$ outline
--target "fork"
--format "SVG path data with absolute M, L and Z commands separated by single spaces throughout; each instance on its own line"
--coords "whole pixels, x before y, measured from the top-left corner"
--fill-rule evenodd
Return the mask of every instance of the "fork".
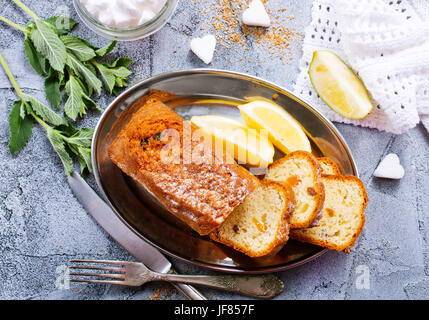
M 273 275 L 244 276 L 224 275 L 217 276 L 164 274 L 151 271 L 142 263 L 136 262 L 121 261 L 100 260 L 71 260 L 72 263 L 85 263 L 91 265 L 74 265 L 68 268 L 73 269 L 97 270 L 113 272 L 111 273 L 79 272 L 70 272 L 70 275 L 75 276 L 93 277 L 94 279 L 86 278 L 78 278 L 70 279 L 70 281 L 79 282 L 133 286 L 140 286 L 146 283 L 154 281 L 163 281 L 199 285 L 223 290 L 253 297 L 258 298 L 271 298 L 281 293 L 284 289 L 284 284 L 279 278 Z M 94 278 L 98 278 L 117 279 L 115 280 L 100 280 Z M 102 265 L 111 265 L 107 267 Z

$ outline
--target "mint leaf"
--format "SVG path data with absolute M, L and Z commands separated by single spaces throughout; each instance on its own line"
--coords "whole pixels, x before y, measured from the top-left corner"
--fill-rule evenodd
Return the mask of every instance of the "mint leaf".
M 91 61 L 86 61 L 88 62 L 83 62 L 83 63 L 87 68 L 91 70 L 94 75 L 97 76 L 97 72 L 95 68 L 90 62 Z
M 81 128 L 83 129 L 78 130 L 75 134 L 65 140 L 71 144 L 85 148 L 90 148 L 92 143 L 92 138 L 94 133 L 94 129 Z
M 89 148 L 78 147 L 78 150 L 79 154 L 78 158 L 83 160 L 87 167 L 89 172 L 92 173 L 93 171 L 92 163 L 91 158 L 91 149 Z M 82 163 L 80 162 L 81 167 L 82 167 Z
M 43 20 L 54 27 L 55 27 L 57 34 L 61 36 L 66 34 L 70 32 L 78 23 L 78 22 L 71 18 L 62 16 L 53 16 Z
M 48 107 L 33 97 L 29 95 L 25 94 L 23 94 L 22 98 L 31 108 L 31 110 L 43 120 L 48 123 L 55 126 L 63 124 L 65 124 L 65 121 Z
M 94 50 L 94 52 L 99 49 L 99 48 L 93 45 L 88 41 L 82 38 L 79 38 L 80 40 L 86 44 L 86 45 Z
M 76 77 L 76 81 L 80 84 L 82 91 L 86 94 L 92 95 L 92 90 L 93 92 L 92 88 L 90 88 L 88 89 L 85 85 L 80 78 Z
M 111 68 L 110 71 L 118 78 L 126 79 L 130 74 L 131 76 L 131 71 L 123 67 L 118 67 L 116 68 Z
M 69 80 L 66 84 L 66 92 L 69 97 L 66 102 L 64 109 L 65 114 L 71 119 L 75 121 L 78 116 L 84 114 L 86 109 L 82 99 L 82 91 L 80 85 L 72 75 Z
M 21 118 L 20 112 L 23 107 L 24 102 L 20 100 L 14 101 L 14 103 L 11 111 L 9 115 L 9 126 L 10 130 L 9 145 L 9 149 L 12 155 L 17 155 L 27 143 L 32 133 L 33 123 L 32 119 L 28 117 Z
M 56 130 L 62 132 L 63 135 L 68 137 L 72 136 L 78 132 L 78 130 L 72 123 L 68 122 L 67 123 L 62 125 L 58 126 L 55 127 Z
M 68 50 L 76 56 L 82 62 L 90 60 L 96 56 L 96 54 L 94 50 L 83 41 L 80 39 L 76 37 L 72 36 L 62 36 L 60 37 L 64 44 L 67 50 Z
M 93 72 L 80 61 L 72 54 L 71 53 L 67 53 L 66 64 L 78 75 L 82 78 L 86 80 L 85 81 L 89 87 L 93 89 L 98 93 L 100 93 L 102 85 L 101 81 L 96 77 Z
M 80 166 L 80 170 L 82 177 L 86 177 L 88 173 L 92 173 L 93 172 L 92 165 L 90 157 L 90 149 L 84 148 L 80 148 L 77 146 L 70 144 L 68 144 L 69 149 L 75 154 L 78 160 Z M 89 150 L 89 154 L 87 151 L 85 150 Z
M 69 148 L 77 157 L 79 164 L 80 164 L 81 174 L 86 175 L 93 172 L 92 164 L 91 159 L 91 148 L 92 138 L 95 131 L 91 129 L 84 128 L 79 130 L 72 136 L 65 139 Z
M 84 180 L 85 179 L 86 179 L 88 175 L 89 171 L 84 160 L 79 157 L 78 156 L 78 160 L 80 165 L 80 174 Z
M 62 89 L 64 85 L 65 87 L 66 79 L 64 73 L 57 73 L 59 78 L 60 89 L 61 87 Z
M 102 77 L 106 89 L 111 95 L 115 86 L 116 81 L 116 78 L 115 76 L 108 68 L 101 64 L 96 64 L 96 66 L 100 73 Z
M 77 117 L 85 114 L 88 107 L 94 107 L 100 110 L 92 99 L 86 95 L 83 89 L 81 84 L 78 79 L 71 75 L 70 74 L 70 78 L 66 85 L 66 92 L 69 97 L 66 102 L 64 109 L 64 111 L 67 117 L 75 121 Z
M 57 153 L 59 155 L 65 170 L 66 175 L 69 176 L 71 173 L 73 165 L 73 161 L 66 149 L 64 142 L 64 141 L 61 135 L 57 130 L 50 128 L 48 129 L 47 130 L 47 136 L 52 145 Z
M 121 57 L 116 60 L 114 60 L 116 61 L 109 66 L 114 67 L 123 67 L 127 68 L 132 64 L 133 60 L 129 58 L 125 57 Z
M 40 75 L 45 76 L 46 74 L 46 60 L 42 55 L 38 53 L 31 41 L 27 36 L 24 42 L 24 48 L 27 59 L 32 67 L 34 71 Z
M 118 41 L 114 40 L 106 46 L 102 48 L 98 49 L 95 51 L 98 57 L 100 57 L 100 58 L 105 56 L 109 53 L 116 47 L 117 42 Z
M 92 107 L 102 112 L 103 110 L 97 106 L 97 104 L 88 96 L 83 92 L 82 93 L 82 97 L 86 106 L 88 107 Z
M 35 20 L 35 28 L 33 28 L 31 32 L 30 37 L 36 49 L 40 53 L 48 60 L 50 64 L 56 71 L 63 72 L 65 66 L 66 56 L 66 49 L 63 43 L 60 39 L 51 25 L 41 20 Z
M 58 110 L 61 103 L 61 99 L 60 84 L 61 81 L 58 72 L 54 70 L 51 68 L 46 78 L 45 79 L 45 88 L 46 96 L 50 104 Z
M 127 77 L 132 73 L 126 68 L 121 66 L 117 67 L 113 67 L 106 63 L 101 63 L 93 62 L 93 63 L 99 71 L 102 77 L 105 87 L 108 92 L 112 94 L 112 93 L 116 94 L 119 88 L 126 86 L 128 82 Z M 124 62 L 125 64 L 129 62 Z

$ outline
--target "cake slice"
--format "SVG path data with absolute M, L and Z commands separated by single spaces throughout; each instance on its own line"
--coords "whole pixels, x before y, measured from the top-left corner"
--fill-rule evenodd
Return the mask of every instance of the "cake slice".
M 322 157 L 317 159 L 322 170 L 322 174 L 325 175 L 336 175 L 340 176 L 341 175 L 341 171 L 339 169 L 338 165 L 331 159 L 327 157 Z
M 287 184 L 291 187 L 295 195 L 296 203 L 296 207 L 290 218 L 290 225 L 291 229 L 301 228 L 305 228 L 315 224 L 320 217 L 320 213 L 323 206 L 325 195 L 323 183 L 321 181 L 321 169 L 316 158 L 311 153 L 304 151 L 295 151 L 276 161 L 269 166 L 265 176 L 265 180 L 279 181 Z
M 289 217 L 294 208 L 293 195 L 292 190 L 284 184 L 270 181 L 262 181 L 260 186 L 247 197 L 244 202 L 237 207 L 228 217 L 222 225 L 214 232 L 209 235 L 211 239 L 229 246 L 251 257 L 259 257 L 274 253 L 281 249 L 289 238 Z
M 322 181 L 325 187 L 325 201 L 322 216 L 318 226 L 291 231 L 291 238 L 304 242 L 310 243 L 338 251 L 344 251 L 348 253 L 363 229 L 365 218 L 364 212 L 368 201 L 366 190 L 361 180 L 353 176 L 338 176 L 326 175 L 322 177 Z
M 194 139 L 194 130 L 191 125 L 158 99 L 159 94 L 154 96 L 146 96 L 135 102 L 131 108 L 137 109 L 127 125 L 117 136 L 108 149 L 108 155 L 115 165 L 141 185 L 159 201 L 168 210 L 201 235 L 206 235 L 215 230 L 240 203 L 259 185 L 259 181 L 244 168 L 238 165 L 232 158 L 225 155 L 219 156 L 215 154 L 210 141 Z

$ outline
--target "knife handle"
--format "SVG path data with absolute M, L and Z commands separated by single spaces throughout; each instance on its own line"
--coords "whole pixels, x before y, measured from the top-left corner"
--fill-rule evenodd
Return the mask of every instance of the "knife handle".
M 207 298 L 200 293 L 197 289 L 192 286 L 186 284 L 178 283 L 171 283 L 178 291 L 182 293 L 185 297 L 186 298 L 190 300 L 207 300 Z M 169 269 L 171 270 L 167 273 L 176 274 L 178 273 L 173 270 L 174 269 Z
M 189 300 L 207 300 L 200 292 L 193 287 L 189 285 L 183 284 L 173 284 L 178 290 L 180 292 Z
M 171 264 L 157 249 L 151 246 L 139 238 L 120 221 L 112 210 L 105 201 L 103 201 L 87 183 L 83 179 L 78 173 L 74 172 L 71 176 L 68 177 L 68 182 L 74 193 L 81 203 L 103 229 L 109 234 L 120 244 L 124 246 L 128 243 L 134 243 L 139 245 L 128 246 L 127 251 L 139 260 L 144 256 L 154 257 L 161 261 L 162 264 L 158 264 L 159 268 L 155 271 L 162 271 L 160 269 L 174 273 L 170 268 Z M 174 284 L 177 289 L 187 298 L 193 300 L 207 300 L 198 290 L 189 285 L 181 284 Z M 113 218 L 113 222 L 107 223 L 106 216 L 108 214 Z

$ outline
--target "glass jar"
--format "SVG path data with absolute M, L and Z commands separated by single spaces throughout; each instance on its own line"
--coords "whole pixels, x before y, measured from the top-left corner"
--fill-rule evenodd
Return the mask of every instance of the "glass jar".
M 131 28 L 113 28 L 102 24 L 91 15 L 82 4 L 80 0 L 73 0 L 73 3 L 78 15 L 85 25 L 98 34 L 108 39 L 122 41 L 130 41 L 140 39 L 148 36 L 154 33 L 163 27 L 169 20 L 173 14 L 177 6 L 178 0 L 168 0 L 164 6 L 156 15 L 156 16 L 149 21 L 139 26 Z

